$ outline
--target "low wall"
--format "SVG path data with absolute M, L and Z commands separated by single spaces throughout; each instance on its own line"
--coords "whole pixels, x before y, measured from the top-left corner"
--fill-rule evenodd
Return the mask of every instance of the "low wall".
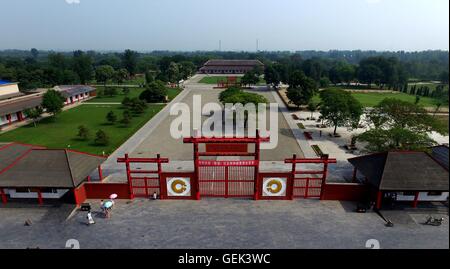
M 323 191 L 323 200 L 329 200 L 352 201 L 359 201 L 364 199 L 369 193 L 369 189 L 366 185 L 354 183 L 327 183 Z
M 110 195 L 114 193 L 118 195 L 117 199 L 129 199 L 131 198 L 129 190 L 129 185 L 126 183 L 96 183 L 90 182 L 83 185 L 85 189 L 86 193 L 86 199 L 108 199 Z
M 85 187 L 85 184 L 83 184 L 77 188 L 74 189 L 74 198 L 75 202 L 77 205 L 82 203 L 87 199 L 87 195 Z

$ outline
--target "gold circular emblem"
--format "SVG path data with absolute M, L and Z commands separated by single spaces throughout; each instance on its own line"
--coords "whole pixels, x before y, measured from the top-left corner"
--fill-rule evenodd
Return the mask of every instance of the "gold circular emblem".
M 271 193 L 275 194 L 279 193 L 282 189 L 282 183 L 278 180 L 272 179 L 274 180 L 270 180 L 266 185 L 267 191 Z
M 186 191 L 187 187 L 186 183 L 184 181 L 177 179 L 175 181 L 174 179 L 172 183 L 171 184 L 171 188 L 174 193 L 180 194 Z

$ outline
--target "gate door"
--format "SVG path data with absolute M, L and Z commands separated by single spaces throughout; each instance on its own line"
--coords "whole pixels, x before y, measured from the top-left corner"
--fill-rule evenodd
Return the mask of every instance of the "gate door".
M 210 197 L 220 197 L 227 198 L 231 197 L 242 198 L 250 198 L 254 197 L 255 191 L 255 170 L 259 162 L 253 160 L 251 161 L 207 161 L 199 160 L 199 178 L 198 176 L 199 191 L 201 196 Z

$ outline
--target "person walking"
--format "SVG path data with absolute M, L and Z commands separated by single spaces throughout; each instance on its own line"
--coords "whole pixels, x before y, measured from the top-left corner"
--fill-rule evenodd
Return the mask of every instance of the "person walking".
M 92 216 L 92 215 L 91 211 L 88 211 L 87 216 L 87 220 L 88 220 L 87 224 L 90 225 L 95 224 L 95 222 Z

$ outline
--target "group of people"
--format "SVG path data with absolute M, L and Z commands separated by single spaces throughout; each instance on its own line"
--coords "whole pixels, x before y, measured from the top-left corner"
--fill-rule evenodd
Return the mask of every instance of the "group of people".
M 106 201 L 102 200 L 101 199 L 100 207 L 103 214 L 105 218 L 109 218 L 111 217 L 111 213 L 115 203 L 114 200 L 117 196 L 115 195 L 111 195 L 110 199 Z M 87 214 L 87 223 L 88 225 L 95 224 L 95 222 L 92 216 L 92 214 L 90 210 L 89 210 Z

